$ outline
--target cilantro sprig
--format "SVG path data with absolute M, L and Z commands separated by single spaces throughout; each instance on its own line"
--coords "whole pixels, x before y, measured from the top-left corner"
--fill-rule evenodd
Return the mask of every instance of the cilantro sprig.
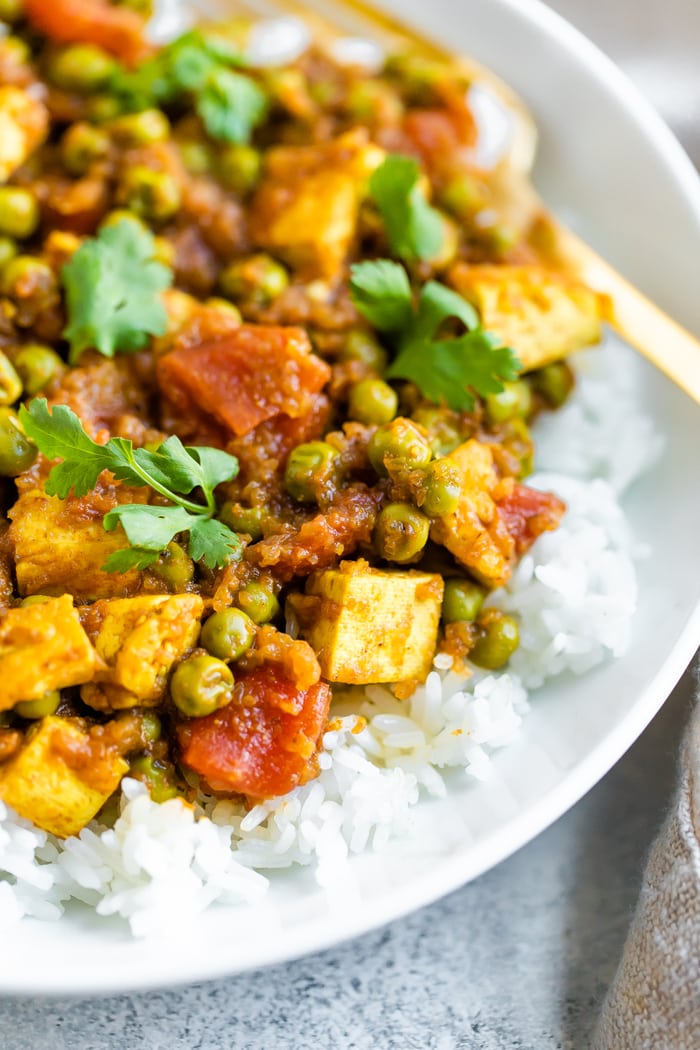
M 416 305 L 405 269 L 399 264 L 385 259 L 354 264 L 351 273 L 351 297 L 358 311 L 378 330 L 386 333 L 397 352 L 386 373 L 389 378 L 403 378 L 415 383 L 426 398 L 439 403 L 444 401 L 451 409 L 468 411 L 474 406 L 475 394 L 483 396 L 503 391 L 503 383 L 517 378 L 521 365 L 513 350 L 501 344 L 496 336 L 483 329 L 476 310 L 457 293 L 436 281 L 430 281 L 421 288 Z M 464 334 L 450 338 L 440 338 L 441 331 L 449 321 L 458 321 L 467 329 Z
M 69 323 L 63 334 L 70 343 L 70 361 L 74 364 L 85 349 L 94 348 L 111 358 L 118 351 L 133 351 L 143 348 L 151 335 L 162 335 L 167 329 L 167 313 L 159 293 L 172 284 L 172 272 L 154 259 L 155 249 L 154 239 L 149 232 L 130 220 L 125 219 L 102 229 L 96 237 L 86 240 L 63 267 L 61 275 L 65 290 Z
M 136 111 L 155 106 L 167 105 L 185 95 L 190 95 L 195 109 L 212 138 L 229 143 L 244 144 L 249 141 L 252 131 L 263 119 L 267 111 L 267 97 L 258 83 L 248 75 L 235 71 L 245 65 L 245 60 L 229 41 L 215 33 L 193 30 L 174 41 L 135 71 L 120 70 L 113 78 L 111 86 L 125 109 Z
M 429 204 L 420 185 L 420 166 L 414 158 L 400 154 L 390 154 L 373 173 L 369 181 L 369 192 L 381 215 L 392 254 L 408 262 L 416 260 L 429 260 L 438 254 L 444 238 L 444 221 L 439 211 Z
M 236 533 L 214 518 L 217 508 L 214 493 L 216 486 L 235 477 L 238 472 L 238 460 L 223 451 L 205 446 L 184 446 L 176 436 L 170 436 L 155 452 L 133 447 L 131 440 L 113 437 L 104 446 L 94 442 L 85 431 L 79 418 L 67 405 L 57 405 L 50 411 L 46 399 L 35 399 L 20 408 L 20 418 L 26 434 L 48 458 L 62 460 L 50 471 L 45 488 L 47 494 L 65 498 L 72 492 L 77 498 L 93 490 L 102 471 L 109 470 L 117 479 L 135 486 L 148 486 L 168 501 L 168 505 L 126 504 L 116 506 L 105 515 L 103 522 L 106 531 L 112 531 L 121 524 L 131 548 L 112 553 L 103 568 L 111 572 L 124 572 L 134 568 L 142 569 L 153 563 L 177 534 L 189 533 L 189 556 L 211 568 L 219 567 L 240 555 L 240 542 Z M 187 498 L 195 489 L 201 491 L 205 503 Z

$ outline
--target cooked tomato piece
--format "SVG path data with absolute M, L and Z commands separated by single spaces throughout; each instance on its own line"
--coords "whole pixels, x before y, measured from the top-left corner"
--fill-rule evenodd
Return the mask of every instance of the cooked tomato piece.
M 144 38 L 144 19 L 130 8 L 113 6 L 106 0 L 24 0 L 24 12 L 34 26 L 57 43 L 90 43 L 98 46 L 130 64 L 134 64 L 148 55 L 150 48 Z
M 517 554 L 521 555 L 528 549 L 542 532 L 556 529 L 566 509 L 565 503 L 551 492 L 543 492 L 515 482 L 511 495 L 498 502 L 498 513 L 515 542 Z
M 212 416 L 237 436 L 247 433 L 260 423 L 283 413 L 292 418 L 304 416 L 312 409 L 314 400 L 330 377 L 329 366 L 312 353 L 308 336 L 300 328 L 257 325 L 241 325 L 226 336 L 200 345 L 177 349 L 163 356 L 158 363 L 158 383 L 179 416 L 198 418 Z
M 408 113 L 404 121 L 404 132 L 429 169 L 442 170 L 453 165 L 463 149 L 474 144 L 476 137 L 476 126 L 465 104 L 460 112 L 448 109 L 417 109 Z
M 237 676 L 234 701 L 213 714 L 182 723 L 177 730 L 183 762 L 201 776 L 213 790 L 240 793 L 253 798 L 270 798 L 284 794 L 314 775 L 313 761 L 327 718 L 331 696 L 330 687 L 322 681 L 304 691 L 300 690 L 274 666 L 267 665 Z

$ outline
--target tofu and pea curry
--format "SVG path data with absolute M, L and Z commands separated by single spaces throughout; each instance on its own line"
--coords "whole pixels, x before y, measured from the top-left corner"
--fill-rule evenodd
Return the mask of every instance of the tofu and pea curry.
M 536 216 L 526 229 L 511 230 L 502 221 L 489 175 L 474 163 L 478 131 L 462 72 L 411 54 L 393 55 L 373 78 L 312 48 L 290 67 L 257 69 L 246 64 L 241 23 L 198 28 L 157 51 L 146 42 L 143 5 L 91 0 L 0 0 L 0 614 L 0 798 L 43 829 L 67 837 L 110 808 L 124 776 L 142 779 L 156 801 L 205 792 L 259 800 L 280 795 L 314 776 L 334 684 L 390 683 L 400 699 L 424 680 L 438 651 L 488 670 L 503 667 L 518 644 L 518 620 L 483 604 L 542 531 L 556 528 L 565 507 L 556 496 L 526 486 L 532 460 L 531 419 L 564 403 L 573 381 L 565 356 L 599 337 L 601 306 L 592 292 L 547 266 Z

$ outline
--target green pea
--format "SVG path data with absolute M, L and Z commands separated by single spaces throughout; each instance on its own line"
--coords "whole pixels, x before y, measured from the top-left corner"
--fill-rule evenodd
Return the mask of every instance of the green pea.
M 363 122 L 372 122 L 377 121 L 383 124 L 396 124 L 400 122 L 404 111 L 403 105 L 395 89 L 390 85 L 379 80 L 368 79 L 359 81 L 352 85 L 347 95 L 346 104 L 349 113 L 357 119 Z
M 252 192 L 259 180 L 262 168 L 262 158 L 260 152 L 252 146 L 246 145 L 232 145 L 221 151 L 217 158 L 217 172 L 219 179 L 224 186 L 243 198 Z
M 107 129 L 117 143 L 127 147 L 132 147 L 151 144 L 168 140 L 171 132 L 170 124 L 166 115 L 159 109 L 154 108 L 143 110 L 137 113 L 124 114 L 109 121 Z
M 250 649 L 255 638 L 256 628 L 250 617 L 240 609 L 228 608 L 211 615 L 204 623 L 201 633 L 201 644 L 212 655 L 226 661 L 235 661 Z
M 52 600 L 50 596 L 39 594 L 33 594 L 35 595 L 30 595 L 23 598 L 21 603 L 22 607 L 27 606 L 43 604 Z
M 425 546 L 429 537 L 430 521 L 426 516 L 410 504 L 397 502 L 389 504 L 380 511 L 375 528 L 374 539 L 378 554 L 387 560 L 402 564 L 413 561 Z
M 183 592 L 194 577 L 195 570 L 193 561 L 179 544 L 171 541 L 158 558 L 150 567 L 150 571 L 166 584 L 173 593 Z
M 348 397 L 348 412 L 349 418 L 368 424 L 382 424 L 390 422 L 394 417 L 398 408 L 398 396 L 393 388 L 380 379 L 368 378 L 358 382 L 351 387 Z
M 177 796 L 178 792 L 175 780 L 174 767 L 169 763 L 155 759 L 150 755 L 142 755 L 132 758 L 130 762 L 129 775 L 145 783 L 154 802 L 161 803 Z
M 388 356 L 386 351 L 371 332 L 359 328 L 349 330 L 345 337 L 339 356 L 339 361 L 358 361 L 379 374 L 383 374 L 388 362 Z
M 42 344 L 27 344 L 15 355 L 14 364 L 23 384 L 25 394 L 30 397 L 34 396 L 65 371 L 66 366 L 61 357 L 51 348 Z
M 243 319 L 240 310 L 232 303 L 228 300 L 221 297 L 213 296 L 205 300 L 205 305 L 226 314 L 231 320 L 235 319 L 238 323 L 242 323 Z
M 31 236 L 35 231 L 39 222 L 39 208 L 34 194 L 28 190 L 19 187 L 9 186 L 0 186 L 0 235 L 21 239 Z
M 116 95 L 106 94 L 94 94 L 87 101 L 86 109 L 88 118 L 98 124 L 104 124 L 114 119 L 122 113 L 123 109 L 122 105 L 119 99 Z
M 322 487 L 332 481 L 337 468 L 338 454 L 337 450 L 324 441 L 315 441 L 298 445 L 290 454 L 285 467 L 284 478 L 285 488 L 292 498 L 301 502 L 313 502 Z
M 119 66 L 113 57 L 96 45 L 86 43 L 71 45 L 56 53 L 50 62 L 47 70 L 50 81 L 63 90 L 88 94 L 96 91 L 105 86 Z
M 170 687 L 172 701 L 181 712 L 189 717 L 203 717 L 226 705 L 232 698 L 234 679 L 232 672 L 225 662 L 208 655 L 198 654 L 183 660 L 176 668 L 171 678 Z
M 532 403 L 530 384 L 525 380 L 517 380 L 519 381 L 503 384 L 503 390 L 497 393 L 491 394 L 486 397 L 486 413 L 490 422 L 496 424 L 505 422 L 516 417 L 526 418 L 530 412 Z
M 24 10 L 23 0 L 0 0 L 0 20 L 10 24 L 20 20 L 19 19 L 23 16 Z
M 408 101 L 414 104 L 423 105 L 433 101 L 435 97 L 435 89 L 438 84 L 446 79 L 446 68 L 444 64 L 417 53 L 406 52 L 390 56 L 386 62 L 385 69 L 386 74 L 398 81 Z
M 147 223 L 132 211 L 125 208 L 119 208 L 108 212 L 100 225 L 101 229 L 119 224 L 121 222 L 131 222 L 141 231 L 150 232 Z
M 37 450 L 25 435 L 17 416 L 12 410 L 6 407 L 0 407 L 0 476 L 14 477 L 26 471 L 32 464 L 36 458 Z
M 71 174 L 78 176 L 85 174 L 94 162 L 107 156 L 110 149 L 110 137 L 103 129 L 92 124 L 84 122 L 77 122 L 69 127 L 61 139 L 61 157 L 64 165 Z
M 23 388 L 21 379 L 13 365 L 4 353 L 0 349 L 0 405 L 8 405 L 12 404 L 18 400 L 22 393 Z
M 178 144 L 181 158 L 184 166 L 189 173 L 196 176 L 207 174 L 211 171 L 214 163 L 214 157 L 211 149 L 207 144 L 195 141 L 183 141 Z
M 288 274 L 284 267 L 266 254 L 260 253 L 231 263 L 222 270 L 219 276 L 219 283 L 223 294 L 237 301 L 249 302 L 260 305 L 266 305 L 278 297 L 288 286 Z
M 499 435 L 499 442 L 510 455 L 514 456 L 520 466 L 517 476 L 521 479 L 529 475 L 534 470 L 534 444 L 530 430 L 524 419 L 516 417 L 501 425 L 503 429 Z
M 259 507 L 247 508 L 233 502 L 227 502 L 222 505 L 218 516 L 220 520 L 235 532 L 249 535 L 255 543 L 263 537 L 263 523 L 266 513 L 264 509 Z
M 490 200 L 488 188 L 485 183 L 470 175 L 462 175 L 449 181 L 439 194 L 439 202 L 451 213 L 463 221 L 470 218 L 488 206 Z
M 458 446 L 462 440 L 457 414 L 448 409 L 432 406 L 421 406 L 412 412 L 412 419 L 426 429 L 433 454 L 437 456 L 446 456 Z
M 485 598 L 485 590 L 473 581 L 465 578 L 453 578 L 445 581 L 445 586 L 442 607 L 442 618 L 445 623 L 474 620 L 480 611 Z
M 0 272 L 10 260 L 16 256 L 17 252 L 17 246 L 14 240 L 8 237 L 0 236 Z
M 174 269 L 176 261 L 176 251 L 174 246 L 166 237 L 158 236 L 154 236 L 153 241 L 154 249 L 153 258 L 162 265 L 169 269 Z
M 15 704 L 13 709 L 16 714 L 25 719 L 37 720 L 54 714 L 60 705 L 61 699 L 59 690 L 49 690 L 40 697 L 34 700 L 22 701 Z
M 536 390 L 546 399 L 553 408 L 558 408 L 566 402 L 575 384 L 573 372 L 565 362 L 555 362 L 540 369 L 532 374 L 532 380 Z
M 141 714 L 141 737 L 144 744 L 156 742 L 162 737 L 162 725 L 161 720 L 157 713 L 153 710 L 144 710 Z
M 432 518 L 452 514 L 458 507 L 461 495 L 461 476 L 456 466 L 448 460 L 440 459 L 430 464 L 423 479 L 423 500 L 420 504 L 422 511 Z
M 368 455 L 373 468 L 380 477 L 388 477 L 387 461 L 397 461 L 409 468 L 418 468 L 426 466 L 430 461 L 432 453 L 429 442 L 418 426 L 409 419 L 401 417 L 378 428 L 368 442 Z
M 239 606 L 250 618 L 256 625 L 271 621 L 279 614 L 280 606 L 276 596 L 271 589 L 256 581 L 251 581 L 239 590 L 237 597 L 237 602 Z
M 42 259 L 29 255 L 17 255 L 9 261 L 3 269 L 1 279 L 2 293 L 12 298 L 19 299 L 27 299 L 29 289 L 36 294 L 52 292 L 56 286 L 56 277 L 51 267 Z
M 519 645 L 520 639 L 519 626 L 514 618 L 495 609 L 487 609 L 479 618 L 477 622 L 480 632 L 476 642 L 469 653 L 469 659 L 479 667 L 489 670 L 498 670 L 506 664 Z
M 127 170 L 122 180 L 119 190 L 119 196 L 128 209 L 147 221 L 164 222 L 173 217 L 179 209 L 181 201 L 180 189 L 173 176 L 166 172 L 153 170 L 143 165 L 137 165 Z

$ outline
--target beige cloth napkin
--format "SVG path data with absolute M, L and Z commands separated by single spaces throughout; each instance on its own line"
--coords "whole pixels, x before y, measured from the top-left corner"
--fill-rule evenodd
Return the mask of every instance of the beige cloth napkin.
M 605 1002 L 594 1042 L 594 1050 L 700 1050 L 700 706 L 694 714 L 683 745 L 680 786 L 673 808 L 651 852 L 639 901 L 620 965 Z

